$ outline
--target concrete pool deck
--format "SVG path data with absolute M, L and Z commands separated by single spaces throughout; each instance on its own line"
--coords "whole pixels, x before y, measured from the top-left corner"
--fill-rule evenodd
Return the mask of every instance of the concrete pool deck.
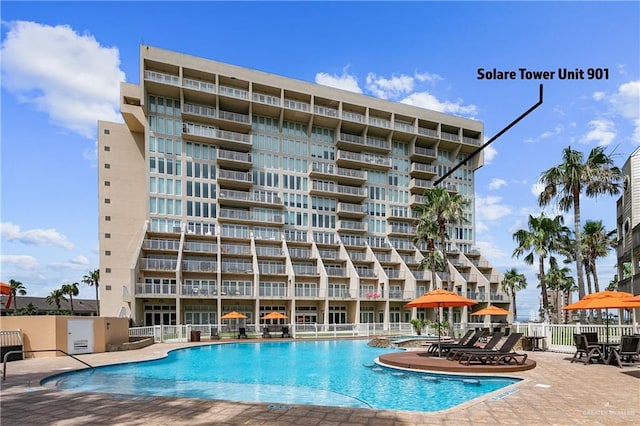
M 505 425 L 636 425 L 640 416 L 640 369 L 639 365 L 621 368 L 598 364 L 569 363 L 571 355 L 548 352 L 528 352 L 537 365 L 535 369 L 508 374 L 525 380 L 507 388 L 447 410 L 431 413 L 343 408 L 315 406 L 245 403 L 226 401 L 61 391 L 39 385 L 40 380 L 50 375 L 83 367 L 78 361 L 67 357 L 37 358 L 7 363 L 7 380 L 1 383 L 0 424 L 5 425 L 235 425 L 447 425 L 480 424 Z M 156 344 L 139 350 L 82 355 L 77 357 L 94 366 L 116 363 L 154 359 L 165 355 L 169 350 L 198 343 Z

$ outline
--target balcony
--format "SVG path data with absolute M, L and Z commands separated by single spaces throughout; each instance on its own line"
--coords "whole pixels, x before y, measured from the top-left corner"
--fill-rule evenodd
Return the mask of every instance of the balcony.
M 191 297 L 208 297 L 217 295 L 217 285 L 204 285 L 182 284 L 181 290 L 182 296 Z
M 398 235 L 402 236 L 411 235 L 415 235 L 416 231 L 416 227 L 403 224 L 396 224 L 392 223 L 387 225 L 388 233 L 390 235 L 396 236 Z
M 279 214 L 275 214 L 255 213 L 251 211 L 225 208 L 221 208 L 218 215 L 218 220 L 221 222 L 246 222 L 258 224 L 263 224 L 265 223 L 279 225 L 283 225 L 283 216 Z
M 257 257 L 266 257 L 279 258 L 284 256 L 284 250 L 279 246 L 255 246 Z
M 295 276 L 296 275 L 311 276 L 315 276 L 319 275 L 317 271 L 317 266 L 312 264 L 299 264 L 293 263 L 293 268 Z
M 378 275 L 376 271 L 372 269 L 366 268 L 357 268 L 357 273 L 360 278 L 377 278 Z
M 223 255 L 246 256 L 251 256 L 251 247 L 246 244 L 240 244 L 226 243 L 221 245 L 221 252 Z
M 312 255 L 312 253 L 310 249 L 297 247 L 288 247 L 289 256 L 293 259 L 310 259 Z
M 192 272 L 213 273 L 217 273 L 217 262 L 213 261 L 195 260 L 182 260 L 182 268 L 184 272 Z
M 253 274 L 253 267 L 251 262 L 229 261 L 223 261 L 221 264 L 221 273 L 234 273 Z
M 324 250 L 319 250 L 319 252 L 321 259 L 326 260 L 335 260 L 339 258 L 339 252 L 336 250 L 330 250 L 322 249 Z
M 360 187 L 356 187 L 344 185 L 339 185 L 334 182 L 327 182 L 317 181 L 313 180 L 310 195 L 318 195 L 338 198 L 338 200 L 348 202 L 363 202 L 366 198 L 365 188 Z
M 386 129 L 391 129 L 391 124 L 390 120 L 382 118 L 371 116 L 370 115 L 368 121 L 369 125 Z
M 217 244 L 213 243 L 203 242 L 189 241 L 185 241 L 184 246 L 184 251 L 187 252 L 210 253 L 217 253 Z
M 417 280 L 430 281 L 431 279 L 431 271 L 425 270 L 412 270 L 411 272 L 415 279 Z
M 363 222 L 354 221 L 346 220 L 337 220 L 337 232 L 348 232 L 367 233 L 367 224 Z
M 415 134 L 415 127 L 412 123 L 400 121 L 396 120 L 395 122 L 394 120 L 394 130 L 402 132 L 411 134 Z
M 419 205 L 424 205 L 426 198 L 422 195 L 412 194 L 410 197 L 410 206 L 413 207 Z
M 285 98 L 283 103 L 284 111 L 284 118 L 287 120 L 302 122 L 308 122 L 311 117 L 311 105 L 310 103 L 294 99 L 289 99 Z
M 150 251 L 163 251 L 176 252 L 179 250 L 180 240 L 152 239 L 145 239 L 143 243 L 143 249 Z
M 410 159 L 413 161 L 427 163 L 433 162 L 437 158 L 435 150 L 431 148 L 427 148 L 418 146 L 413 146 L 410 155 Z
M 365 168 L 372 169 L 387 170 L 391 168 L 391 159 L 387 157 L 374 154 L 364 153 L 359 153 L 348 151 L 338 150 L 337 154 L 336 163 L 340 166 L 355 168 Z
M 311 178 L 330 179 L 340 183 L 359 186 L 365 184 L 367 179 L 367 172 L 362 170 L 351 169 L 339 167 L 331 163 L 314 162 L 309 165 L 309 174 Z
M 352 294 L 349 290 L 340 288 L 329 288 L 328 291 L 328 296 L 329 298 L 340 299 L 352 299 L 354 298 Z
M 418 127 L 418 134 L 422 136 L 426 136 L 435 141 L 435 140 L 439 139 L 439 135 L 437 129 L 426 128 L 422 127 Z
M 252 157 L 250 152 L 241 152 L 222 149 L 218 149 L 217 157 L 216 158 L 217 164 L 221 167 L 225 167 L 247 171 L 251 170 L 252 166 Z
M 335 145 L 339 148 L 349 149 L 357 151 L 365 149 L 369 151 L 388 153 L 391 149 L 391 145 L 389 141 L 385 139 L 371 136 L 365 137 L 344 133 L 340 133 Z
M 214 140 L 218 146 L 231 149 L 238 149 L 242 151 L 250 151 L 252 147 L 251 139 L 249 134 L 236 132 L 225 130 L 220 130 L 213 126 L 198 123 L 188 122 L 183 122 L 183 138 L 193 140 L 209 143 Z
M 342 119 L 345 120 L 354 122 L 364 124 L 366 123 L 365 116 L 359 113 L 348 111 L 343 111 L 342 114 Z
M 227 189 L 221 189 L 218 198 L 220 203 L 225 205 L 246 206 L 265 206 L 283 208 L 283 202 L 277 193 L 273 192 L 255 190 L 252 192 L 242 191 Z
M 180 79 L 178 75 L 175 75 L 161 72 L 148 70 L 144 70 L 144 77 L 145 81 L 150 81 L 163 84 L 166 84 L 179 87 L 180 85 L 179 83 Z
M 177 288 L 176 284 L 172 283 L 156 283 L 146 282 L 144 283 L 136 283 L 135 292 L 137 296 L 165 296 L 170 295 L 175 296 Z
M 238 88 L 220 85 L 218 92 L 221 96 L 238 99 L 245 100 L 249 100 L 249 92 L 246 90 Z
M 218 182 L 221 187 L 243 189 L 250 189 L 253 185 L 253 175 L 249 172 L 230 170 L 219 168 L 218 171 Z
M 265 275 L 285 275 L 286 273 L 285 264 L 268 263 L 258 262 L 258 269 L 260 274 Z
M 410 170 L 410 177 L 415 178 L 427 179 L 429 180 L 433 178 L 437 173 L 435 165 L 431 164 L 428 164 L 412 162 Z
M 337 277 L 345 277 L 347 276 L 347 272 L 345 268 L 339 267 L 331 267 L 325 266 L 325 270 L 328 276 Z
M 188 89 L 206 93 L 215 94 L 216 92 L 215 84 L 211 82 L 204 81 L 190 78 L 183 78 L 183 82 L 182 86 L 184 89 Z
M 337 109 L 323 106 L 315 105 L 314 106 L 314 113 L 318 115 L 325 116 L 325 117 L 338 118 L 339 116 L 339 112 Z
M 389 279 L 404 279 L 404 275 L 403 271 L 399 270 L 384 270 L 385 273 Z
M 429 180 L 422 179 L 412 178 L 409 183 L 409 188 L 411 193 L 418 194 L 424 194 L 425 190 L 433 188 L 433 182 Z
M 355 204 L 342 202 L 337 203 L 337 208 L 336 212 L 339 217 L 360 219 L 365 217 L 366 213 L 363 205 L 359 204 Z
M 459 134 L 452 133 L 443 131 L 441 133 L 441 139 L 449 141 L 458 142 L 460 141 L 460 137 Z
M 480 146 L 481 144 L 481 142 L 479 138 L 474 138 L 466 136 L 463 136 L 462 141 L 463 139 L 463 143 L 472 145 L 476 146 Z
M 141 258 L 140 261 L 140 269 L 144 270 L 167 271 L 175 271 L 177 267 L 177 258 L 170 259 L 148 258 Z

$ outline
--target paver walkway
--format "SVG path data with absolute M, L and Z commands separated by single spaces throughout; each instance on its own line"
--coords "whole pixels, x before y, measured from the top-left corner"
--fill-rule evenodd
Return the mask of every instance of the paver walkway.
M 547 352 L 530 352 L 529 356 L 536 361 L 538 367 L 511 375 L 526 379 L 508 388 L 448 410 L 432 413 L 422 413 L 313 406 L 265 404 L 174 398 L 100 394 L 63 391 L 39 386 L 39 381 L 46 376 L 83 366 L 76 361 L 66 357 L 37 358 L 8 363 L 7 380 L 1 384 L 0 419 L 2 426 L 25 425 L 298 425 L 531 425 L 640 425 L 640 366 L 620 368 L 606 365 L 587 365 L 569 362 L 570 355 Z M 162 356 L 169 350 L 186 344 L 157 344 L 135 351 L 82 355 L 81 359 L 93 365 L 150 359 Z

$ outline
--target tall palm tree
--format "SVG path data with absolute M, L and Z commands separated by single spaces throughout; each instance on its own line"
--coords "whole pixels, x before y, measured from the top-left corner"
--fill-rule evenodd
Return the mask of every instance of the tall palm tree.
M 617 243 L 617 232 L 615 229 L 611 231 L 606 230 L 602 220 L 587 220 L 583 228 L 583 244 L 587 266 L 586 273 L 591 275 L 593 278 L 595 293 L 600 291 L 597 273 L 596 262 L 598 258 L 606 257 Z
M 547 273 L 545 278 L 549 289 L 550 289 L 557 294 L 563 294 L 565 302 L 569 300 L 569 294 L 576 289 L 575 281 L 574 277 L 570 275 L 570 268 L 566 267 L 559 268 L 556 262 L 553 262 Z M 559 319 L 559 312 L 557 309 L 554 313 L 556 316 L 556 323 Z M 555 308 L 560 308 L 557 303 Z
M 74 312 L 73 297 L 78 295 L 79 293 L 78 284 L 76 281 L 75 283 L 67 284 L 63 284 L 61 288 L 61 289 L 65 295 L 69 296 L 69 301 L 71 309 L 71 314 L 74 315 Z
M 96 316 L 100 316 L 99 297 L 99 290 L 100 273 L 99 269 L 91 271 L 88 275 L 83 276 L 82 282 L 86 284 L 95 288 L 96 312 Z
M 65 296 L 65 294 L 62 289 L 55 289 L 46 297 L 46 301 L 50 304 L 51 304 L 55 303 L 58 311 L 61 309 L 61 302 L 62 300 L 66 301 L 67 300 Z
M 527 285 L 527 281 L 525 275 L 518 273 L 516 268 L 511 268 L 505 272 L 503 279 L 501 283 L 503 289 L 511 299 L 511 302 L 513 307 L 514 321 L 517 320 L 516 293 L 521 290 L 526 289 Z
M 596 147 L 591 150 L 585 161 L 582 152 L 574 150 L 569 146 L 563 150 L 562 163 L 543 172 L 539 181 L 544 185 L 544 189 L 540 195 L 538 201 L 541 207 L 549 205 L 552 200 L 556 200 L 561 211 L 574 210 L 574 219 L 576 244 L 574 248 L 577 274 L 578 278 L 578 290 L 580 299 L 585 296 L 585 288 L 582 270 L 583 263 L 582 256 L 580 205 L 580 196 L 584 190 L 587 197 L 596 197 L 600 195 L 617 195 L 620 191 L 622 176 L 619 168 L 615 166 L 612 157 L 606 154 L 603 147 Z M 581 311 L 581 317 L 584 318 L 584 311 Z
M 443 261 L 447 270 L 448 267 L 446 244 L 448 237 L 447 231 L 450 226 L 463 223 L 469 223 L 464 214 L 470 204 L 469 200 L 458 194 L 451 194 L 446 188 L 440 187 L 435 187 L 424 191 L 425 202 L 413 208 L 419 215 L 416 234 L 430 238 L 435 234 L 439 240 L 440 249 L 443 254 Z M 426 241 L 430 244 L 434 243 Z
M 522 255 L 526 253 L 524 260 L 527 264 L 533 264 L 535 257 L 538 256 L 538 263 L 540 284 L 544 317 L 545 321 L 549 321 L 549 303 L 545 278 L 545 274 L 544 261 L 554 253 L 561 251 L 561 245 L 566 236 L 569 232 L 569 229 L 563 225 L 564 221 L 561 215 L 552 218 L 546 217 L 543 212 L 538 218 L 529 214 L 528 225 L 528 230 L 520 229 L 513 234 L 513 238 L 517 242 L 518 246 L 514 249 L 513 256 L 518 258 Z
M 15 280 L 11 279 L 9 283 L 10 285 L 10 295 L 9 297 L 13 299 L 13 314 L 15 315 L 17 311 L 17 296 L 18 294 L 23 296 L 27 294 L 26 289 L 22 282 Z

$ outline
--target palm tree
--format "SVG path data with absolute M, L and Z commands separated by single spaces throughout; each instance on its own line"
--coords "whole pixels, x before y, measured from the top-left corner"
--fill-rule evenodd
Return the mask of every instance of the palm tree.
M 559 293 L 563 294 L 565 302 L 569 300 L 569 294 L 576 289 L 575 281 L 574 277 L 570 275 L 570 268 L 566 267 L 559 268 L 556 262 L 554 262 L 547 273 L 545 278 L 549 288 L 550 289 L 557 294 Z M 560 319 L 556 317 L 556 323 Z M 556 308 L 561 307 L 556 304 Z M 556 316 L 559 311 L 555 311 Z
M 99 293 L 98 288 L 99 290 L 100 273 L 99 268 L 90 272 L 89 275 L 85 275 L 82 280 L 82 282 L 90 286 L 96 287 L 95 288 L 96 312 L 96 316 L 100 316 L 99 297 Z
M 443 263 L 448 270 L 448 263 L 446 254 L 447 227 L 461 223 L 467 223 L 468 221 L 464 215 L 470 204 L 469 200 L 458 194 L 451 194 L 446 188 L 440 187 L 435 187 L 430 189 L 425 190 L 424 195 L 425 199 L 424 204 L 414 207 L 414 210 L 419 213 L 417 228 L 416 232 L 418 236 L 422 236 L 427 238 L 428 247 L 432 247 L 433 243 L 431 239 L 434 235 L 438 237 L 440 248 L 443 254 Z
M 65 294 L 62 289 L 55 289 L 46 297 L 46 301 L 50 304 L 55 303 L 58 311 L 61 309 L 61 302 L 62 300 L 66 301 L 67 300 L 65 296 Z
M 518 246 L 514 249 L 513 256 L 518 258 L 525 253 L 524 261 L 528 264 L 533 264 L 536 255 L 538 257 L 540 286 L 542 298 L 542 305 L 545 321 L 549 321 L 549 304 L 545 277 L 544 260 L 553 253 L 561 252 L 561 244 L 570 230 L 563 225 L 564 221 L 561 214 L 553 218 L 546 217 L 543 212 L 538 218 L 529 214 L 528 225 L 528 230 L 520 229 L 512 235 Z
M 585 288 L 582 270 L 583 263 L 582 256 L 580 205 L 580 196 L 583 190 L 588 197 L 595 197 L 606 194 L 617 195 L 620 191 L 622 176 L 619 168 L 614 166 L 613 159 L 605 153 L 604 147 L 596 147 L 591 150 L 586 161 L 583 161 L 583 152 L 572 150 L 570 146 L 563 150 L 562 163 L 543 172 L 539 181 L 544 185 L 544 189 L 540 195 L 538 201 L 541 207 L 548 206 L 555 198 L 561 211 L 568 211 L 573 208 L 576 244 L 574 249 L 578 282 L 578 290 L 580 299 L 585 296 Z M 581 317 L 584 318 L 584 312 L 581 310 Z
M 71 309 L 71 314 L 74 315 L 73 297 L 78 295 L 79 293 L 78 284 L 77 282 L 75 283 L 67 284 L 63 284 L 61 288 L 62 292 L 66 295 L 69 296 L 69 301 Z
M 26 289 L 22 282 L 15 280 L 11 279 L 9 283 L 10 285 L 10 295 L 9 297 L 13 299 L 13 314 L 15 315 L 17 311 L 17 296 L 18 294 L 23 296 L 27 294 Z
M 617 243 L 617 232 L 615 229 L 611 231 L 606 230 L 602 220 L 587 220 L 583 229 L 583 245 L 585 249 L 586 255 L 587 274 L 592 274 L 595 292 L 600 292 L 599 282 L 597 274 L 596 261 L 599 258 L 606 257 Z
M 525 275 L 518 273 L 516 268 L 511 268 L 505 272 L 504 277 L 502 281 L 502 288 L 507 294 L 511 298 L 511 302 L 513 307 L 514 321 L 517 320 L 516 296 L 516 292 L 527 288 L 527 281 Z

